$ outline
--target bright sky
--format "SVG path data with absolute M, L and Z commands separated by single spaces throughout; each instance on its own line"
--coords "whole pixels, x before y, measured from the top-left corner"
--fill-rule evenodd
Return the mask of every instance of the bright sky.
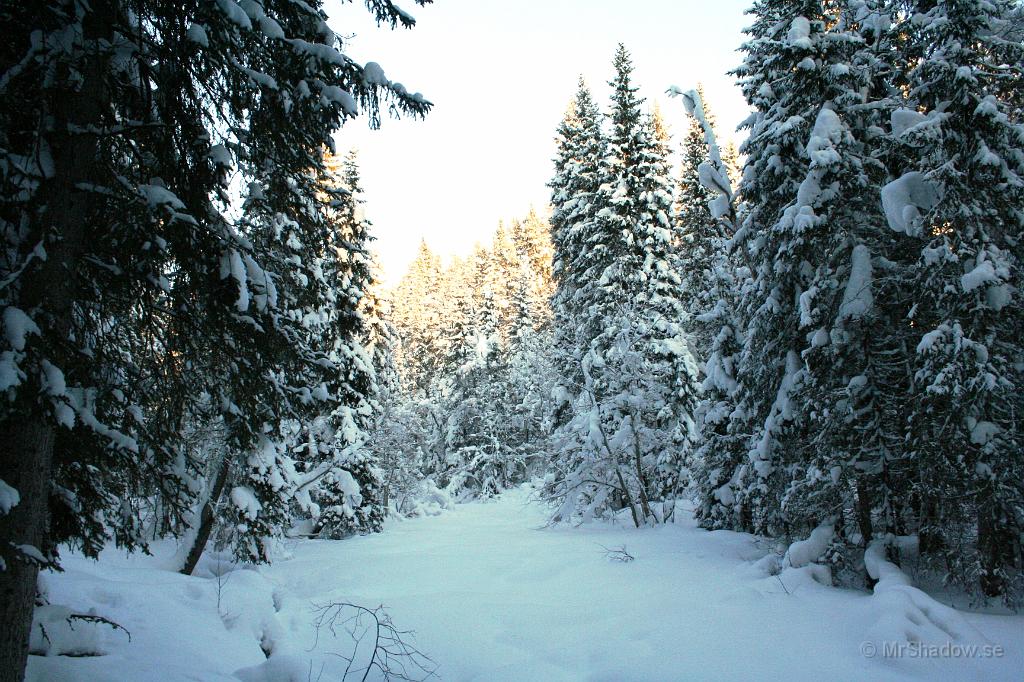
M 487 242 L 499 220 L 524 216 L 532 205 L 542 212 L 550 199 L 545 184 L 551 177 L 555 130 L 576 90 L 577 77 L 582 74 L 605 109 L 613 54 L 620 41 L 632 52 L 635 83 L 649 103 L 657 100 L 678 144 L 686 125 L 682 102 L 667 99 L 663 92 L 672 84 L 688 89 L 701 82 L 726 140 L 748 111 L 728 71 L 739 64 L 748 0 L 440 0 L 421 8 L 406 0 L 397 3 L 416 17 L 418 26 L 411 30 L 376 29 L 361 1 L 326 0 L 329 23 L 339 35 L 352 36 L 347 54 L 361 63 L 377 61 L 390 79 L 422 93 L 436 105 L 425 121 L 384 119 L 380 131 L 369 131 L 361 120 L 347 124 L 338 136 L 339 149 L 359 148 L 368 215 L 375 225 L 376 245 L 389 285 L 399 280 L 423 236 L 434 251 L 444 255 L 467 254 L 476 242 Z

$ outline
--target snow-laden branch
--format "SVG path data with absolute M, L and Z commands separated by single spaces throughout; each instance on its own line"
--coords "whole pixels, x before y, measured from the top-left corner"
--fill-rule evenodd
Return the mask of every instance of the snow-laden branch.
M 978 630 L 968 623 L 958 611 L 937 601 L 914 585 L 912 579 L 887 557 L 891 550 L 905 554 L 917 552 L 917 537 L 899 537 L 889 534 L 870 543 L 864 554 L 865 567 L 870 577 L 875 580 L 873 605 L 878 614 L 878 620 L 868 633 L 867 640 L 876 643 L 879 647 L 896 642 L 943 645 L 951 643 L 985 645 L 989 642 Z
M 735 195 L 727 170 L 722 160 L 715 132 L 706 115 L 702 98 L 696 90 L 684 91 L 673 85 L 667 92 L 670 97 L 681 97 L 687 114 L 693 117 L 703 131 L 705 143 L 708 149 L 709 161 L 700 164 L 698 168 L 700 184 L 714 194 L 714 198 L 709 201 L 709 207 L 712 214 L 732 236 L 738 228 L 734 203 Z

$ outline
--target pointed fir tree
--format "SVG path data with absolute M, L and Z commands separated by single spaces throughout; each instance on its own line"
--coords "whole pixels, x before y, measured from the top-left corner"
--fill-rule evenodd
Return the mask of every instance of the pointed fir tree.
M 585 83 L 580 79 L 576 96 L 558 129 L 557 138 L 558 149 L 555 161 L 555 174 L 549 184 L 552 199 L 551 238 L 553 250 L 552 275 L 555 281 L 555 291 L 552 304 L 555 327 L 556 366 L 562 378 L 556 392 L 554 422 L 563 423 L 568 417 L 570 404 L 583 387 L 581 364 L 590 341 L 582 331 L 595 283 L 587 279 L 587 246 L 598 208 L 596 200 L 600 182 L 600 166 L 606 153 L 606 143 L 602 128 L 602 116 Z
M 751 509 L 737 494 L 743 487 L 748 471 L 746 466 L 749 435 L 743 427 L 738 362 L 743 346 L 743 324 L 739 315 L 740 305 L 750 274 L 736 235 L 737 211 L 726 154 L 722 154 L 722 167 L 716 170 L 711 145 L 717 144 L 714 139 L 714 120 L 699 88 L 693 94 L 693 109 L 689 112 L 690 126 L 685 139 L 676 217 L 680 244 L 681 274 L 684 279 L 683 295 L 689 308 L 689 330 L 701 357 L 702 395 L 695 414 L 698 434 L 691 475 L 692 490 L 698 494 L 695 516 L 702 528 L 752 531 Z M 729 204 L 723 212 L 722 199 Z
M 425 241 L 421 240 L 416 256 L 396 288 L 393 302 L 395 323 L 401 338 L 401 351 L 399 365 L 404 387 L 413 397 L 426 398 L 433 394 L 432 378 L 437 374 L 437 368 L 445 349 L 441 326 L 440 302 L 438 289 L 441 279 L 441 266 L 439 257 L 432 252 Z
M 680 280 L 675 268 L 670 217 L 672 200 L 665 142 L 657 137 L 654 121 L 641 114 L 641 103 L 631 82 L 632 66 L 624 46 L 615 55 L 610 134 L 607 155 L 602 161 L 595 203 L 599 208 L 576 262 L 586 263 L 583 280 L 591 283 L 584 299 L 577 291 L 576 299 L 585 315 L 577 322 L 589 346 L 583 361 L 584 386 L 574 419 L 563 438 L 576 452 L 568 452 L 549 487 L 549 494 L 563 502 L 556 518 L 581 510 L 586 515 L 628 507 L 637 526 L 666 518 L 663 510 L 656 511 L 651 500 L 673 499 L 680 490 L 693 430 L 692 416 L 697 396 L 697 367 L 680 324 L 684 312 L 676 295 Z
M 384 513 L 388 514 L 396 492 L 408 490 L 415 479 L 414 462 L 409 455 L 409 442 L 399 424 L 402 420 L 404 396 L 398 365 L 400 339 L 392 318 L 391 293 L 383 287 L 383 274 L 375 256 L 371 266 L 371 283 L 361 307 L 364 326 L 363 346 L 371 359 L 376 381 L 376 391 L 373 403 L 373 412 L 367 427 L 368 445 L 381 472 L 382 495 L 381 503 Z
M 321 467 L 325 472 L 311 487 L 311 499 L 319 507 L 313 529 L 323 537 L 338 538 L 354 533 L 379 532 L 383 517 L 382 488 L 376 462 L 367 442 L 367 428 L 375 410 L 378 389 L 372 358 L 362 344 L 367 332 L 363 309 L 367 292 L 372 283 L 372 258 L 369 251 L 371 223 L 366 219 L 357 158 L 354 150 L 341 159 L 329 159 L 327 166 L 332 172 L 329 202 L 334 241 L 319 270 L 332 281 L 333 309 L 329 313 L 328 333 L 322 338 L 328 346 L 328 357 L 337 369 L 336 380 L 326 383 L 325 389 L 334 397 L 335 407 L 326 417 L 318 446 L 308 450 L 303 469 L 307 472 Z

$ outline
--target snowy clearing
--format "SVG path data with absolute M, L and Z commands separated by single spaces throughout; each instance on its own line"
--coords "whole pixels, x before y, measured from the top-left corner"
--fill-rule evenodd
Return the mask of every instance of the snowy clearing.
M 27 679 L 40 682 L 62 680 L 259 680 L 268 682 L 341 679 L 346 662 L 329 652 L 351 654 L 352 642 L 342 630 L 336 639 L 322 632 L 316 650 L 313 605 L 344 600 L 372 608 L 383 603 L 399 629 L 415 630 L 414 644 L 437 663 L 437 677 L 446 680 L 729 680 L 744 679 L 1015 680 L 1024 668 L 1024 617 L 963 613 L 958 631 L 938 609 L 923 611 L 964 645 L 963 630 L 1004 651 L 999 657 L 920 657 L 906 650 L 901 658 L 883 655 L 885 642 L 872 638 L 903 608 L 890 599 L 818 585 L 805 567 L 769 577 L 762 568 L 766 551 L 754 537 L 726 531 L 708 532 L 696 528 L 688 513 L 676 524 L 638 530 L 622 525 L 598 524 L 582 528 L 542 528 L 547 510 L 529 500 L 530 489 L 523 487 L 492 501 L 460 505 L 439 516 L 390 523 L 383 533 L 340 541 L 298 540 L 271 566 L 227 572 L 222 579 L 186 577 L 161 569 L 173 547 L 163 544 L 152 558 L 107 551 L 98 564 L 73 555 L 65 559 L 66 573 L 46 576 L 51 603 L 110 618 L 128 629 L 132 638 L 103 624 L 75 623 L 74 633 L 56 631 L 60 623 L 50 624 L 50 646 L 74 651 L 74 638 L 85 639 L 84 649 L 106 651 L 102 657 L 31 656 Z M 623 562 L 605 552 L 623 547 L 636 559 Z M 206 571 L 222 568 L 208 561 Z

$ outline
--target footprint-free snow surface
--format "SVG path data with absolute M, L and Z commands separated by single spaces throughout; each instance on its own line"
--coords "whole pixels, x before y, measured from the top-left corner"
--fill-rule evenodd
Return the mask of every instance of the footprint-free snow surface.
M 83 680 L 240 680 L 271 682 L 342 679 L 354 645 L 339 617 L 334 636 L 323 626 L 317 638 L 314 606 L 346 601 L 372 608 L 383 603 L 397 628 L 416 632 L 405 637 L 435 662 L 435 679 L 501 681 L 624 680 L 1020 680 L 1024 669 L 1024 617 L 951 611 L 921 596 L 868 594 L 819 585 L 807 569 L 792 569 L 771 577 L 757 561 L 768 551 L 751 535 L 700 531 L 684 513 L 676 524 L 640 530 L 621 525 L 598 524 L 577 528 L 544 528 L 545 512 L 523 488 L 489 501 L 460 505 L 438 516 L 389 523 L 384 533 L 341 541 L 297 540 L 274 565 L 228 571 L 220 577 L 183 577 L 165 568 L 172 547 L 158 547 L 154 557 L 128 557 L 110 550 L 97 563 L 69 555 L 64 574 L 47 576 L 51 607 L 39 615 L 50 640 L 33 642 L 51 655 L 30 657 L 30 681 Z M 124 626 L 132 636 L 101 624 L 75 620 L 73 631 L 66 626 L 64 607 L 78 613 L 93 611 Z M 369 655 L 372 632 L 363 639 L 347 678 L 359 680 Z M 624 548 L 634 560 L 618 561 L 604 550 Z M 423 678 L 422 672 L 408 668 L 410 678 Z M 375 668 L 367 679 L 383 679 Z

